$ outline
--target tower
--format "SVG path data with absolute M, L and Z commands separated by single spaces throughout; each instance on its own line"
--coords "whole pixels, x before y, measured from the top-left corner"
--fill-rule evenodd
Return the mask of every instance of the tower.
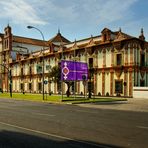
M 12 39 L 11 26 L 10 28 L 9 23 L 5 29 L 4 28 L 4 33 L 2 41 L 2 45 L 1 58 L 2 62 L 1 60 L 2 65 L 5 65 L 0 67 L 2 67 L 1 73 L 2 75 L 2 86 L 1 86 L 3 90 L 4 91 L 8 91 L 9 89 L 9 72 L 10 66 L 9 62 L 11 57 L 12 45 Z

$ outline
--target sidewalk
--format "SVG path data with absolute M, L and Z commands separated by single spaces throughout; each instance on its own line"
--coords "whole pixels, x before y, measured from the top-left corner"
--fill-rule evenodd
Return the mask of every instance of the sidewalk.
M 82 104 L 78 104 L 78 106 L 91 108 L 106 109 L 120 110 L 135 111 L 148 112 L 148 99 L 144 99 L 140 98 L 142 99 L 131 98 L 127 98 L 128 101 L 123 101 L 111 102 L 103 103 L 105 102 L 96 103 Z

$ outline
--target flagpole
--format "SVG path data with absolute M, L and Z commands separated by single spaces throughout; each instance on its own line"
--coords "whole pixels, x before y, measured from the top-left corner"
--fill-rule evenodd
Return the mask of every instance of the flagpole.
M 61 96 L 62 98 L 61 98 L 63 102 L 63 78 L 62 76 L 61 78 Z M 63 43 L 61 39 L 61 43 L 62 53 L 61 62 L 62 64 L 63 56 Z M 62 71 L 61 74 L 62 75 Z M 61 67 L 61 64 L 60 65 Z
M 75 60 L 76 56 L 76 52 L 75 54 L 76 50 L 75 52 L 76 48 L 74 48 L 74 71 L 75 71 L 74 75 L 75 73 L 74 77 L 75 75 L 74 80 L 74 99 L 76 99 L 76 92 L 75 94 L 76 88 L 76 67 L 75 62 L 76 64 L 76 58 Z M 75 40 L 75 45 L 76 43 L 76 38 Z

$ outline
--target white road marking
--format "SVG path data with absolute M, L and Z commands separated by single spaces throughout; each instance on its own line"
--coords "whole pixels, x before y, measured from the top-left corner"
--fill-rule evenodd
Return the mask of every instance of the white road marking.
M 144 126 L 137 126 L 138 128 L 147 129 L 148 129 L 148 127 Z
M 0 124 L 1 124 L 15 128 L 28 131 L 31 132 L 32 132 L 44 135 L 51 136 L 58 138 L 69 140 L 73 140 L 72 139 L 65 137 L 52 134 L 51 134 L 44 132 L 40 131 L 27 128 L 15 125 L 3 122 L 0 122 Z
M 36 113 L 31 113 L 34 114 L 43 116 L 47 116 L 52 117 L 56 115 L 48 114 Z
M 22 130 L 23 130 L 35 133 L 39 134 L 53 137 L 61 139 L 66 140 L 72 141 L 84 144 L 87 144 L 91 146 L 99 146 L 97 144 L 86 142 L 78 140 L 77 140 L 70 138 L 62 136 L 56 135 L 57 134 L 52 134 L 40 131 L 27 128 L 15 125 L 3 122 L 0 122 L 0 124 L 8 126 Z M 101 148 L 109 148 L 105 146 L 104 146 Z

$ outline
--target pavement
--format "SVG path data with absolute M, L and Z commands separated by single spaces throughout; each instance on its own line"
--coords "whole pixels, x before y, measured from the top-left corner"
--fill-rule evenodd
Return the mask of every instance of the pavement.
M 96 103 L 82 104 L 78 104 L 78 106 L 91 108 L 106 109 L 121 110 L 129 111 L 148 112 L 148 99 L 138 98 L 127 98 L 127 101 L 123 101 L 111 102 L 102 102 Z

